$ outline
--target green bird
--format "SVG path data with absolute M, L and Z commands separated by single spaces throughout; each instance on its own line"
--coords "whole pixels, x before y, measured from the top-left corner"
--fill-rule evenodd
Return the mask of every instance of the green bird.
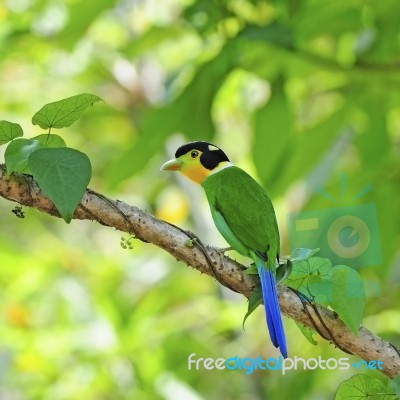
M 198 141 L 188 143 L 178 148 L 175 154 L 175 159 L 168 161 L 161 166 L 161 170 L 178 171 L 204 188 L 209 204 L 213 220 L 218 230 L 231 247 L 239 253 L 252 259 L 256 266 L 260 278 L 267 325 L 272 343 L 275 347 L 279 348 L 283 357 L 287 358 L 287 348 L 275 283 L 276 261 L 279 261 L 280 239 L 276 218 L 272 202 L 263 188 L 248 174 L 243 170 L 233 165 L 223 151 L 215 145 L 206 142 Z

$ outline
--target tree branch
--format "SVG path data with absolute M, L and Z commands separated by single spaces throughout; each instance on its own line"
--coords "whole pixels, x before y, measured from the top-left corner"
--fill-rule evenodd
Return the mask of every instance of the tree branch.
M 194 235 L 179 228 L 158 219 L 138 208 L 117 200 L 112 200 L 100 194 L 88 189 L 84 195 L 80 204 L 75 211 L 73 219 L 81 219 L 94 220 L 102 224 L 131 234 L 142 240 L 153 244 L 165 250 L 178 260 L 192 266 L 201 272 L 216 278 L 223 285 L 242 294 L 248 298 L 253 290 L 259 283 L 257 278 L 244 273 L 244 266 L 225 256 L 215 248 L 201 245 L 201 243 L 193 239 Z M 400 374 L 400 351 L 389 343 L 379 338 L 362 326 L 357 337 L 351 332 L 333 311 L 304 300 L 292 289 L 279 285 L 278 290 L 279 301 L 283 314 L 317 331 L 324 339 L 329 341 L 344 351 L 356 355 L 365 360 L 380 360 L 383 364 L 383 373 L 390 377 Z M 0 196 L 8 200 L 13 201 L 25 206 L 32 207 L 51 215 L 60 217 L 53 203 L 43 194 L 38 185 L 32 177 L 28 175 L 14 173 L 10 176 L 6 175 L 5 165 L 0 164 Z

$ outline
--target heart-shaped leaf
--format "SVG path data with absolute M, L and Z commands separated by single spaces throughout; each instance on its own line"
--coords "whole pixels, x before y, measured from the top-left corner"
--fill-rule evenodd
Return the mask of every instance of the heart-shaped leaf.
M 33 138 L 41 143 L 41 147 L 46 148 L 47 148 L 68 147 L 63 139 L 63 138 L 58 135 L 52 134 L 42 134 Z
M 358 273 L 353 269 L 344 265 L 339 265 L 332 268 L 332 298 L 329 302 L 332 308 L 337 312 L 339 316 L 353 332 L 354 334 L 358 334 L 358 332 L 363 316 L 365 304 L 365 293 L 362 279 Z
M 24 136 L 23 135 L 23 131 L 20 125 L 18 124 L 3 120 L 4 121 L 0 121 L 0 145 L 7 143 L 18 137 Z
M 304 336 L 311 344 L 316 345 L 317 345 L 317 341 L 314 338 L 315 331 L 312 329 L 304 325 L 299 322 L 295 321 L 295 322 L 297 326 Z
M 249 298 L 248 310 L 244 317 L 242 324 L 243 330 L 246 321 L 248 317 L 252 314 L 259 305 L 262 304 L 263 299 L 262 297 L 262 293 L 260 289 L 257 289 L 253 290 Z
M 296 248 L 290 256 L 290 260 L 293 262 L 298 262 L 305 261 L 312 257 L 317 253 L 318 253 L 320 249 L 318 248 L 313 249 L 301 248 Z
M 335 395 L 335 400 L 366 400 L 370 399 L 379 400 L 396 399 L 393 390 L 390 386 L 389 380 L 384 383 L 379 379 L 363 374 L 357 374 L 341 383 Z
M 31 153 L 41 147 L 41 143 L 37 140 L 31 139 L 19 139 L 11 142 L 7 147 L 5 151 L 5 161 L 8 175 L 15 171 L 25 173 L 29 173 L 28 160 Z
M 91 177 L 91 164 L 89 158 L 83 153 L 71 148 L 43 148 L 35 151 L 29 156 L 28 163 L 34 177 L 45 194 L 52 200 L 63 219 L 68 223 L 72 220 L 72 216 L 84 193 Z
M 55 128 L 61 128 L 69 126 L 79 119 L 87 108 L 97 102 L 102 100 L 99 97 L 91 94 L 82 94 L 74 96 L 47 104 L 41 108 L 38 112 L 35 113 L 32 119 L 32 123 L 39 126 L 44 129 Z
M 390 383 L 392 388 L 396 395 L 400 398 L 400 374 L 396 376 L 390 381 Z
M 7 147 L 5 153 L 5 160 L 8 173 L 9 175 L 14 171 L 25 173 L 29 173 L 31 172 L 28 165 L 28 158 L 32 152 L 40 148 L 52 148 L 67 147 L 64 141 L 60 136 L 51 134 L 42 134 L 30 139 L 18 139 L 11 142 Z

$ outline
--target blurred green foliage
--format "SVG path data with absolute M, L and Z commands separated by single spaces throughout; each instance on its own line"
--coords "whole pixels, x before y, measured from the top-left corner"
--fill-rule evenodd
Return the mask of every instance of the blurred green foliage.
M 91 188 L 122 199 L 193 230 L 213 245 L 223 244 L 210 221 L 202 193 L 159 172 L 159 166 L 183 140 L 209 140 L 221 146 L 234 162 L 258 177 L 275 201 L 283 243 L 282 254 L 289 254 L 286 226 L 287 212 L 346 205 L 369 183 L 373 188 L 356 202 L 376 204 L 383 263 L 358 271 L 376 285 L 367 289 L 366 327 L 400 346 L 399 280 L 400 210 L 398 203 L 400 183 L 400 8 L 396 0 L 377 2 L 361 0 L 216 0 L 110 1 L 6 0 L 0 4 L 0 118 L 21 124 L 27 137 L 33 137 L 41 131 L 30 125 L 30 116 L 44 104 L 79 93 L 94 93 L 106 101 L 59 134 L 68 136 L 68 144 L 88 154 L 94 168 Z M 0 201 L 0 340 L 0 397 L 20 399 L 211 399 L 228 398 L 242 400 L 272 398 L 331 399 L 340 383 L 352 375 L 352 371 L 293 371 L 282 377 L 277 371 L 263 372 L 188 370 L 186 357 L 193 352 L 201 357 L 262 356 L 277 355 L 269 343 L 261 308 L 240 328 L 247 307 L 245 300 L 220 289 L 215 282 L 182 265 L 150 245 L 134 242 L 132 252 L 119 247 L 120 234 L 87 222 L 74 222 L 70 225 L 32 210 L 25 210 L 26 219 L 18 219 L 11 213 L 12 203 Z M 285 320 L 290 355 L 302 357 L 342 357 L 344 353 L 319 340 L 318 346 L 312 346 L 299 332 L 293 321 Z M 337 175 L 345 172 L 349 184 L 344 195 Z M 337 203 L 316 193 L 321 186 Z

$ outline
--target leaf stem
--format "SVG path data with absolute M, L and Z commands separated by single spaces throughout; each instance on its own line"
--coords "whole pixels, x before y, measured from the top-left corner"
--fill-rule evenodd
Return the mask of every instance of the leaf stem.
M 47 146 L 49 138 L 51 131 L 51 126 L 50 126 L 48 131 L 45 143 L 46 147 Z

